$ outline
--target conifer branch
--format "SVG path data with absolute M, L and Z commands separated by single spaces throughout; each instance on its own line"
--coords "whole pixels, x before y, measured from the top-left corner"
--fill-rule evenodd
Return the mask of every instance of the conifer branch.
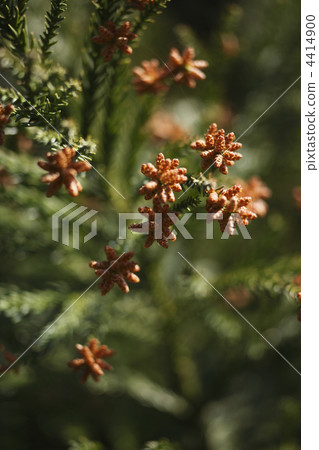
M 173 205 L 171 211 L 174 212 L 183 212 L 187 211 L 189 212 L 191 211 L 195 208 L 200 205 L 201 201 L 201 197 L 199 195 L 194 197 L 193 196 L 189 196 Z
M 95 0 L 93 3 L 96 9 L 91 16 L 89 34 L 89 38 L 84 56 L 82 83 L 83 87 L 82 104 L 82 116 L 81 131 L 84 137 L 87 137 L 96 115 L 96 111 L 103 100 L 104 105 L 110 102 L 108 97 L 112 95 L 113 80 L 116 79 L 117 66 L 120 65 L 123 54 L 115 55 L 112 60 L 108 63 L 107 71 L 100 49 L 91 40 L 97 33 L 99 25 L 103 25 L 107 21 L 111 21 L 120 24 L 125 20 L 130 9 L 125 1 L 122 5 L 118 2 Z
M 140 156 L 140 151 L 145 140 L 145 135 L 143 127 L 151 115 L 153 111 L 158 103 L 158 97 L 152 96 L 146 96 L 142 98 L 140 103 L 136 104 L 135 99 L 133 97 L 134 106 L 136 109 L 129 119 L 134 116 L 134 121 L 128 124 L 129 134 L 127 145 L 127 151 L 125 159 L 126 165 L 126 174 L 128 179 L 130 179 L 136 169 L 137 165 L 137 161 Z M 166 151 L 162 151 L 162 153 L 167 153 Z
M 26 12 L 28 0 L 2 0 L 0 3 L 0 32 L 1 38 L 8 42 L 11 51 L 17 56 L 24 58 L 26 54 L 28 45 L 28 38 L 26 26 Z
M 91 18 L 89 43 L 88 44 L 84 60 L 83 90 L 82 117 L 81 131 L 85 138 L 88 134 L 90 129 L 96 115 L 96 111 L 100 103 L 98 99 L 103 99 L 104 108 L 108 121 L 110 118 L 110 113 L 120 102 L 120 98 L 114 99 L 114 91 L 115 87 L 118 83 L 123 54 L 115 55 L 108 64 L 108 69 L 105 81 L 105 64 L 99 50 L 92 42 L 92 38 L 96 33 L 99 25 L 103 24 L 106 20 L 115 22 L 120 25 L 133 10 L 128 3 L 114 2 L 106 0 L 95 0 L 93 3 L 96 9 Z M 162 10 L 170 0 L 158 0 L 151 4 L 147 5 L 146 9 L 139 13 L 135 21 L 132 25 L 132 32 L 136 33 L 143 30 L 153 15 L 160 14 Z M 110 129 L 107 134 L 109 139 L 113 136 Z M 102 91 L 102 96 L 97 94 Z M 123 81 L 123 89 L 126 85 Z
M 133 25 L 132 30 L 134 33 L 138 33 L 146 28 L 147 24 L 153 21 L 152 16 L 159 14 L 161 14 L 166 7 L 170 0 L 155 0 L 154 3 L 150 3 L 146 5 L 145 9 L 141 11 L 139 15 L 136 19 L 134 24 Z
M 45 19 L 45 29 L 43 33 L 40 37 L 40 47 L 44 60 L 50 55 L 51 51 L 51 47 L 56 43 L 55 38 L 57 36 L 60 23 L 64 18 L 63 14 L 67 8 L 67 0 L 51 0 L 51 9 L 47 14 Z
M 282 256 L 268 264 L 263 263 L 261 266 L 250 266 L 230 271 L 219 278 L 217 285 L 220 290 L 226 289 L 230 286 L 234 287 L 239 286 L 246 286 L 253 294 L 261 296 L 267 295 L 270 297 L 278 297 L 296 303 L 296 295 L 299 289 L 293 282 L 293 277 L 296 273 L 300 273 L 300 256 L 293 254 L 288 256 Z
M 197 178 L 191 175 L 187 175 L 187 181 L 182 185 L 182 189 L 186 192 L 186 189 L 193 189 L 198 191 L 202 196 L 206 197 L 208 196 L 207 189 L 212 188 L 211 184 L 205 177 L 201 176 Z
M 83 89 L 82 96 L 82 103 L 81 107 L 82 111 L 81 116 L 81 123 L 80 125 L 82 136 L 87 137 L 96 116 L 96 110 L 98 102 L 98 94 L 101 88 L 105 74 L 105 65 L 101 58 L 100 51 L 92 42 L 92 37 L 96 34 L 96 30 L 98 26 L 97 18 L 95 12 L 91 16 L 89 30 L 89 42 L 87 43 L 86 50 L 83 56 L 83 64 L 82 85 Z
M 58 126 L 61 120 L 63 111 L 68 105 L 71 98 L 75 96 L 80 89 L 80 86 L 77 80 L 69 80 L 64 82 L 64 86 L 59 89 L 59 92 L 50 89 L 50 85 L 48 84 L 42 89 L 32 105 L 16 93 L 17 100 L 19 100 L 15 113 L 15 119 L 21 121 L 22 119 L 21 125 L 29 127 L 32 126 L 47 126 L 48 122 L 53 126 Z
M 22 95 L 13 89 L 11 88 L 4 88 L 0 87 L 0 102 L 1 104 L 5 104 L 9 103 L 15 106 L 15 108 L 20 108 L 25 101 Z M 13 111 L 12 116 L 16 115 Z

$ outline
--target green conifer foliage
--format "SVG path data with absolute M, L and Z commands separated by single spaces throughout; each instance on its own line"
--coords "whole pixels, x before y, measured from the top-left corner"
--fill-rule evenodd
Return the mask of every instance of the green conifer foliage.
M 199 0 L 197 3 L 179 0 L 0 0 L 0 106 L 13 105 L 9 120 L 0 114 L 0 132 L 3 131 L 4 144 L 0 146 L 0 395 L 1 449 L 70 449 L 70 450 L 300 450 L 299 407 L 300 324 L 297 319 L 300 306 L 300 210 L 298 209 L 298 186 L 300 185 L 298 82 L 247 132 L 248 128 L 299 75 L 299 7 L 294 0 L 244 0 L 243 2 Z M 247 226 L 252 239 L 243 239 L 241 234 L 221 240 L 222 233 L 215 222 L 213 239 L 206 237 L 206 221 L 196 220 L 195 213 L 204 211 L 212 190 L 220 201 L 226 190 L 241 183 L 246 185 L 253 175 L 259 176 L 272 192 L 254 201 L 264 212 Z M 185 226 L 193 238 L 187 241 L 176 228 L 177 241 L 168 241 L 168 248 L 156 244 L 144 249 L 145 236 L 127 230 L 127 239 L 119 239 L 119 212 L 136 213 L 139 207 L 154 207 L 151 188 L 138 194 L 144 183 L 153 182 L 154 191 L 162 187 L 161 173 L 170 188 L 180 182 L 182 190 L 173 190 L 175 201 L 160 204 L 182 221 L 185 213 L 192 213 Z M 200 153 L 189 146 L 206 136 L 205 131 L 214 122 L 227 133 L 233 129 L 243 145 L 243 158 L 228 166 L 227 176 L 214 168 L 204 173 Z M 93 167 L 85 173 L 71 172 L 83 188 L 77 197 L 70 197 L 64 185 L 49 199 L 45 194 L 48 186 L 39 180 L 49 174 L 50 183 L 54 183 L 55 172 L 42 170 L 37 161 L 49 161 L 48 152 L 57 159 L 61 149 L 72 147 L 76 152 L 71 164 L 90 162 Z M 83 238 L 91 231 L 91 220 L 80 225 L 80 250 L 52 239 L 52 216 L 72 202 L 81 207 L 97 211 L 97 235 L 85 243 Z M 114 370 L 105 370 L 98 383 L 91 378 L 81 385 L 81 371 L 73 371 L 66 363 L 86 356 L 86 367 L 93 363 L 83 349 L 93 336 L 115 351 L 110 361 Z M 131 40 L 132 55 L 116 48 L 113 57 L 105 63 L 101 46 L 91 39 L 99 34 L 99 27 L 114 22 L 116 30 L 128 21 L 138 37 Z M 122 253 L 130 255 L 112 269 L 114 285 L 104 297 L 90 261 L 106 261 L 105 245 L 113 248 L 119 258 Z M 159 90 L 138 94 L 134 81 L 144 61 L 157 60 L 164 82 L 156 85 Z M 179 158 L 178 168 L 188 168 L 182 179 L 164 169 L 156 179 L 141 173 L 141 163 L 155 165 L 160 152 L 172 160 Z M 176 48 L 181 56 L 185 48 L 194 47 L 195 54 L 186 67 L 176 64 Z M 193 61 L 208 61 L 199 74 Z M 196 87 L 189 88 L 185 80 L 196 80 Z M 237 207 L 238 198 L 225 199 Z M 133 260 L 141 269 L 128 265 Z

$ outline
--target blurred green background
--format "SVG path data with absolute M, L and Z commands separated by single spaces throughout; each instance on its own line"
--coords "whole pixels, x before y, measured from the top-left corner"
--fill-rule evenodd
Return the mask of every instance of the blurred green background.
M 296 450 L 300 448 L 300 379 L 298 374 L 269 346 L 226 303 L 176 252 L 181 252 L 299 371 L 300 365 L 300 329 L 294 277 L 300 273 L 300 213 L 292 191 L 300 184 L 299 127 L 300 105 L 300 86 L 298 81 L 241 139 L 244 157 L 230 170 L 230 176 L 217 178 L 220 183 L 230 187 L 236 179 L 259 175 L 272 191 L 268 215 L 248 225 L 252 240 L 243 240 L 240 235 L 222 241 L 216 226 L 214 240 L 206 241 L 204 222 L 190 219 L 187 225 L 194 239 L 187 242 L 180 237 L 165 250 L 155 244 L 148 250 L 143 249 L 143 238 L 129 233 L 126 242 L 118 242 L 118 212 L 132 212 L 147 204 L 136 192 L 144 180 L 140 172 L 140 162 L 154 161 L 159 151 L 178 158 L 196 176 L 200 170 L 200 158 L 188 145 L 156 140 L 147 123 L 150 113 L 161 111 L 169 115 L 185 132 L 188 142 L 203 134 L 212 121 L 238 137 L 300 76 L 299 43 L 300 4 L 295 0 L 191 1 L 173 0 L 142 36 L 130 63 L 125 65 L 114 88 L 113 110 L 97 112 L 90 134 L 98 141 L 98 152 L 93 164 L 126 196 L 125 201 L 92 171 L 81 181 L 85 189 L 75 201 L 98 211 L 98 235 L 78 251 L 51 240 L 51 215 L 71 201 L 62 189 L 55 197 L 47 199 L 36 162 L 46 149 L 28 140 L 28 133 L 9 136 L 0 151 L 0 163 L 10 175 L 11 183 L 1 183 L 0 228 L 1 237 L 0 344 L 18 356 L 95 280 L 94 272 L 88 267 L 89 260 L 104 260 L 103 248 L 107 244 L 135 251 L 135 259 L 141 267 L 140 281 L 126 296 L 116 287 L 104 298 L 95 284 L 72 308 L 17 364 L 18 372 L 12 369 L 0 379 L 1 410 L 1 448 L 6 449 L 81 449 L 140 450 L 146 442 L 166 438 L 181 450 Z M 165 62 L 171 46 L 181 49 L 189 45 L 195 46 L 197 58 L 208 60 L 207 78 L 193 90 L 175 86 L 162 98 L 137 97 L 130 83 L 132 68 L 144 59 L 157 58 Z M 66 67 L 71 76 L 80 77 L 92 5 L 86 0 L 72 0 L 69 5 L 53 57 Z M 74 344 L 86 342 L 93 335 L 116 351 L 110 361 L 116 370 L 106 374 L 99 383 L 80 384 L 78 373 L 72 373 L 65 363 L 76 356 Z M 44 14 L 50 1 L 30 0 L 28 14 L 29 28 L 36 36 L 42 31 Z M 80 122 L 86 119 L 78 101 L 74 101 L 68 113 Z

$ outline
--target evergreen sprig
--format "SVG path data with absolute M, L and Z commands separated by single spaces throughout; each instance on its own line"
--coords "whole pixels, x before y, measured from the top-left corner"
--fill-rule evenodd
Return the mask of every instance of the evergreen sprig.
M 52 129 L 45 129 L 42 127 L 34 127 L 34 133 L 31 133 L 33 139 L 43 145 L 48 146 L 52 152 L 55 152 L 66 146 L 72 146 L 77 153 L 77 159 L 80 160 L 92 161 L 92 155 L 96 154 L 96 142 L 91 139 L 86 139 L 77 137 L 77 131 L 74 127 L 73 124 L 68 121 L 63 121 L 58 133 Z
M 85 51 L 83 55 L 83 68 L 82 79 L 81 79 L 83 88 L 82 101 L 81 128 L 81 132 L 85 138 L 88 134 L 96 116 L 96 111 L 100 92 L 105 76 L 105 64 L 100 55 L 100 48 L 93 44 L 92 37 L 96 34 L 98 26 L 97 19 L 97 14 L 94 12 L 91 16 L 89 28 L 89 41 L 85 47 Z
M 97 34 L 99 25 L 103 24 L 107 21 L 112 21 L 119 25 L 123 23 L 130 11 L 127 2 L 96 0 L 92 2 L 96 9 L 91 15 L 89 31 L 89 38 L 85 50 L 83 61 L 83 68 L 82 83 L 83 87 L 82 104 L 82 115 L 81 132 L 86 138 L 96 117 L 96 112 L 103 100 L 104 109 L 109 109 L 109 105 L 113 92 L 114 82 L 116 82 L 118 66 L 121 64 L 123 57 L 122 53 L 114 55 L 112 59 L 107 65 L 107 72 L 106 69 L 106 64 L 101 54 L 101 50 L 97 45 L 92 42 L 92 38 Z
M 68 105 L 71 98 L 75 96 L 80 89 L 80 86 L 77 80 L 70 79 L 63 84 L 58 91 L 48 83 L 44 87 L 35 100 L 33 104 L 23 99 L 19 105 L 17 104 L 15 115 L 17 122 L 22 120 L 21 125 L 30 127 L 31 126 L 43 126 L 47 127 L 49 124 L 54 127 L 58 126 L 62 118 L 62 114 L 64 110 Z M 17 98 L 21 100 L 21 96 Z
M 26 12 L 28 0 L 2 0 L 0 3 L 0 34 L 2 38 L 9 42 L 11 51 L 17 56 L 24 57 L 26 53 L 28 45 L 28 37 L 26 25 Z
M 134 24 L 133 25 L 132 30 L 134 33 L 138 33 L 146 28 L 147 24 L 153 21 L 152 17 L 157 14 L 161 14 L 166 7 L 170 0 L 155 0 L 154 3 L 150 3 L 146 6 L 144 10 L 142 10 L 136 19 Z
M 172 211 L 177 212 L 181 212 L 190 211 L 200 205 L 201 201 L 201 197 L 199 196 L 194 196 L 196 197 L 191 196 L 187 196 L 185 199 L 173 205 L 172 210 Z
M 51 47 L 56 43 L 55 39 L 58 33 L 60 23 L 64 18 L 64 13 L 67 8 L 67 0 L 51 0 L 51 8 L 48 12 L 45 19 L 45 29 L 43 33 L 40 37 L 40 47 L 44 60 L 50 55 L 51 51 Z
M 130 8 L 127 1 L 120 0 L 115 1 L 111 0 L 92 0 L 92 3 L 96 9 L 97 14 L 96 15 L 101 23 L 107 21 L 105 20 L 110 20 L 116 22 L 119 20 L 119 16 L 123 15 L 123 12 L 128 13 L 130 12 Z
M 185 191 L 188 189 L 194 189 L 198 191 L 202 196 L 206 197 L 209 195 L 208 194 L 207 190 L 212 187 L 211 184 L 205 177 L 201 176 L 197 178 L 191 175 L 187 175 L 187 180 L 182 186 L 183 190 Z
M 13 105 L 17 108 L 21 107 L 22 105 L 25 101 L 24 97 L 17 91 L 12 88 L 4 88 L 0 87 L 0 103 L 3 104 L 7 104 L 9 103 Z M 14 111 L 12 115 L 16 114 L 15 113 Z
M 258 296 L 263 296 L 267 295 L 268 298 L 273 298 L 280 297 L 296 304 L 297 304 L 297 292 L 301 289 L 293 283 L 293 276 L 300 272 L 300 256 L 292 254 L 288 256 L 281 256 L 267 264 L 264 262 L 259 266 L 255 266 L 240 268 L 231 271 L 219 277 L 217 285 L 220 290 L 226 289 L 230 286 L 234 287 L 243 286 L 247 287 L 251 292 Z

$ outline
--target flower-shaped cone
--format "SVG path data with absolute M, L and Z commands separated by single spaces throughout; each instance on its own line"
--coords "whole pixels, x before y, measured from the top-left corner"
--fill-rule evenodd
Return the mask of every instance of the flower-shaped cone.
M 272 192 L 264 182 L 257 176 L 253 176 L 246 182 L 240 180 L 240 183 L 242 186 L 241 196 L 250 196 L 252 200 L 251 199 L 250 207 L 251 211 L 256 213 L 258 216 L 263 217 L 267 214 L 268 210 L 268 206 L 265 200 L 271 196 Z
M 249 221 L 257 218 L 257 215 L 246 207 L 251 202 L 251 197 L 248 196 L 244 197 L 240 196 L 242 188 L 238 185 L 235 185 L 228 189 L 220 189 L 218 192 L 212 189 L 209 193 L 206 203 L 206 209 L 209 214 L 207 221 L 218 220 L 222 232 L 226 231 L 232 236 L 235 232 L 235 226 L 236 222 L 243 225 L 248 225 Z
M 104 46 L 101 52 L 105 62 L 110 61 L 114 54 L 117 49 L 124 53 L 128 54 L 132 54 L 133 50 L 127 43 L 132 40 L 138 36 L 130 31 L 131 25 L 129 21 L 127 21 L 117 28 L 114 22 L 109 21 L 103 26 L 99 26 L 99 35 L 93 37 L 92 41 L 96 43 Z
M 155 239 L 161 247 L 168 249 L 168 241 L 174 242 L 176 239 L 176 235 L 172 232 L 171 228 L 174 224 L 174 217 L 168 215 L 170 212 L 170 207 L 166 204 L 162 205 L 157 195 L 153 200 L 153 209 L 148 207 L 142 207 L 137 210 L 148 219 L 148 234 L 144 245 L 145 249 L 149 247 L 154 243 Z M 129 229 L 135 232 L 139 232 L 144 233 L 145 224 L 141 223 L 129 225 Z M 177 217 L 177 213 L 171 213 L 171 215 Z
M 141 64 L 142 67 L 134 67 L 133 72 L 135 76 L 133 80 L 133 84 L 138 94 L 151 93 L 157 94 L 158 93 L 167 91 L 168 87 L 163 81 L 167 73 L 165 69 L 159 66 L 159 60 L 153 59 L 149 61 L 143 61 Z
M 205 140 L 197 140 L 191 144 L 191 148 L 201 151 L 202 164 L 202 168 L 205 172 L 210 168 L 216 168 L 223 174 L 228 174 L 228 166 L 233 166 L 237 160 L 242 159 L 242 154 L 237 151 L 242 147 L 242 144 L 235 142 L 235 134 L 231 132 L 226 135 L 223 129 L 218 130 L 217 124 L 213 123 L 209 128 L 205 136 Z
M 196 86 L 196 81 L 205 79 L 206 77 L 205 73 L 201 69 L 208 67 L 208 63 L 203 60 L 194 60 L 195 54 L 195 50 L 191 47 L 187 47 L 181 55 L 176 48 L 172 48 L 170 52 L 167 64 L 167 70 L 173 74 L 175 82 L 182 84 L 186 84 L 188 87 L 193 88 Z
M 119 288 L 125 293 L 129 293 L 129 287 L 126 281 L 137 283 L 141 280 L 139 278 L 135 273 L 141 270 L 135 261 L 130 261 L 134 254 L 133 252 L 127 252 L 119 256 L 116 253 L 110 246 L 106 246 L 105 249 L 107 260 L 99 262 L 95 261 L 90 262 L 90 267 L 95 269 L 95 274 L 102 280 L 99 286 L 102 295 L 104 295 L 111 290 L 115 283 L 118 284 Z
M 186 172 L 187 174 L 187 168 L 178 168 L 179 163 L 179 159 L 165 159 L 164 155 L 161 153 L 157 156 L 156 163 L 156 167 L 150 163 L 144 164 L 141 166 L 141 170 L 144 175 L 151 179 L 151 180 L 139 189 L 139 194 L 144 195 L 146 200 L 150 199 L 158 195 L 159 199 L 164 203 L 168 202 L 174 202 L 175 200 L 174 192 L 178 192 L 182 190 L 181 184 L 187 181 Z
M 104 375 L 103 369 L 108 371 L 113 370 L 112 366 L 102 359 L 113 355 L 114 351 L 110 349 L 105 345 L 100 346 L 98 341 L 96 338 L 92 338 L 87 345 L 76 344 L 76 348 L 78 352 L 81 356 L 81 358 L 71 360 L 68 364 L 68 366 L 75 370 L 78 370 L 84 368 L 83 376 L 82 376 L 81 382 L 85 384 L 90 374 L 95 381 L 99 381 L 100 376 Z
M 71 196 L 76 197 L 82 190 L 82 186 L 76 178 L 76 174 L 90 170 L 93 167 L 87 161 L 74 161 L 72 160 L 76 153 L 72 147 L 67 147 L 53 154 L 49 152 L 45 154 L 48 161 L 39 161 L 38 164 L 41 168 L 49 172 L 48 174 L 42 176 L 41 181 L 50 184 L 46 194 L 49 198 L 50 197 L 64 185 Z

